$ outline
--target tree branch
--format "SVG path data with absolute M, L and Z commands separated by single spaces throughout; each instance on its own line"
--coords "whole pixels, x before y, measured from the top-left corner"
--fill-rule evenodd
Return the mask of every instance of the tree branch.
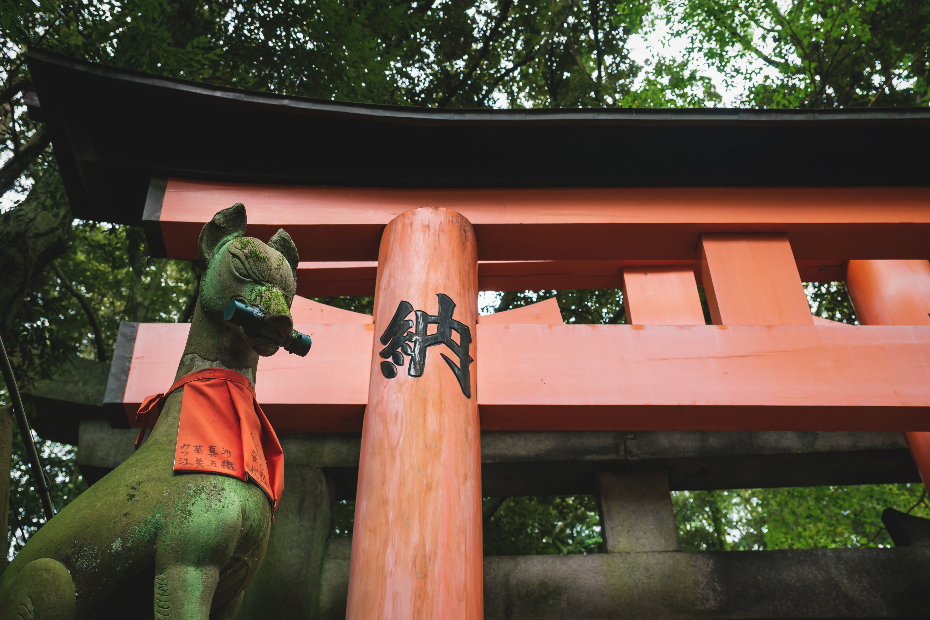
M 526 54 L 524 58 L 507 69 L 487 88 L 479 103 L 483 106 L 487 99 L 494 91 L 501 82 L 518 69 L 523 67 L 536 57 L 539 52 L 551 41 L 552 34 L 557 30 L 561 30 L 574 4 L 574 0 L 571 1 L 568 6 L 557 26 L 550 30 L 546 35 L 534 49 Z
M 22 65 L 21 59 L 25 56 L 21 55 L 20 60 L 12 67 L 8 71 L 8 80 L 7 84 L 0 92 L 0 105 L 9 103 L 17 94 L 29 87 L 30 82 L 19 70 Z
M 879 90 L 867 106 L 867 107 L 871 107 L 891 86 L 894 77 L 893 72 L 904 53 L 905 47 L 908 42 L 912 33 L 908 33 L 908 36 L 902 45 L 900 50 L 890 67 L 887 76 Z M 926 42 L 914 55 L 915 58 L 921 54 L 930 42 Z M 925 25 L 924 23 L 921 28 Z
M 97 318 L 86 299 L 70 282 L 63 273 L 57 263 L 54 260 L 51 265 L 60 283 L 65 290 L 76 299 L 86 315 L 94 334 L 96 348 L 97 362 L 107 362 L 104 346 L 102 334 Z
M 6 335 L 11 328 L 19 306 L 25 295 L 52 260 L 67 250 L 67 237 L 72 225 L 73 219 L 59 174 L 53 163 L 46 168 L 33 185 L 24 201 L 19 205 L 0 215 L 0 263 L 5 266 L 0 272 L 0 333 Z
M 497 19 L 492 27 L 486 35 L 481 49 L 468 70 L 462 75 L 456 83 L 443 97 L 436 106 L 442 108 L 447 106 L 458 92 L 466 81 L 470 79 L 472 75 L 477 69 L 489 53 L 491 44 L 507 17 L 513 4 L 513 0 L 505 0 L 502 5 L 500 12 Z
M 0 197 L 13 188 L 17 180 L 50 144 L 50 138 L 44 129 L 38 129 L 33 134 L 29 141 L 17 150 L 11 158 L 0 169 Z
M 729 36 L 739 42 L 740 46 L 744 49 L 754 54 L 764 62 L 776 69 L 785 70 L 789 68 L 786 62 L 781 60 L 776 59 L 769 56 L 763 52 L 750 42 L 748 42 L 746 37 L 737 31 L 736 31 L 723 24 L 723 28 Z

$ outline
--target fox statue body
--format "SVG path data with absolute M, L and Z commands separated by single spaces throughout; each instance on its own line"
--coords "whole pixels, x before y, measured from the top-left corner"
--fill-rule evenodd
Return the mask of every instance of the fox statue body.
M 174 466 L 184 386 L 169 394 L 149 438 L 133 456 L 77 498 L 35 533 L 0 577 L 0 620 L 33 618 L 37 620 L 119 619 L 145 618 L 207 620 L 231 618 L 240 604 L 244 589 L 259 569 L 268 542 L 273 508 L 266 493 L 254 482 L 216 474 L 175 473 Z M 296 290 L 297 248 L 282 229 L 267 243 L 243 236 L 246 225 L 245 207 L 239 204 L 220 212 L 203 228 L 199 240 L 199 255 L 204 274 L 191 329 L 176 378 L 204 369 L 221 368 L 241 373 L 254 384 L 258 358 L 274 354 L 291 333 L 292 321 L 289 310 Z M 223 308 L 232 298 L 263 308 L 266 317 L 259 327 L 244 329 L 223 321 Z

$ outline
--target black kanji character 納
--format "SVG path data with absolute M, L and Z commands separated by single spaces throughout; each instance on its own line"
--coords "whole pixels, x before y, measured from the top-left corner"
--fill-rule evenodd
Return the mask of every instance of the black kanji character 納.
M 452 317 L 456 305 L 452 299 L 443 294 L 437 294 L 439 310 L 435 316 L 419 310 L 415 311 L 416 324 L 412 335 L 408 330 L 414 325 L 406 318 L 413 308 L 409 302 L 401 301 L 394 316 L 379 341 L 386 347 L 379 354 L 381 358 L 392 360 L 381 362 L 381 371 L 384 378 L 393 379 L 396 375 L 396 365 L 403 365 L 403 354 L 411 358 L 407 375 L 415 378 L 423 375 L 427 358 L 427 352 L 430 347 L 443 344 L 451 350 L 458 361 L 458 366 L 445 354 L 440 354 L 454 374 L 465 396 L 471 399 L 470 382 L 470 365 L 473 361 L 469 354 L 471 342 L 470 328 Z M 438 326 L 435 334 L 427 334 L 428 326 L 434 324 Z M 451 335 L 454 330 L 459 336 L 459 343 L 454 342 Z
M 383 377 L 391 379 L 397 376 L 396 366 L 404 366 L 404 355 L 410 356 L 413 352 L 408 343 L 412 341 L 413 337 L 408 330 L 413 327 L 413 322 L 405 318 L 413 311 L 413 307 L 408 301 L 401 301 L 392 319 L 380 339 L 381 345 L 386 345 L 379 354 L 381 358 L 392 360 L 381 362 L 380 367 Z
M 221 467 L 228 470 L 235 471 L 236 471 L 236 468 L 234 464 L 229 460 L 223 460 L 221 463 Z

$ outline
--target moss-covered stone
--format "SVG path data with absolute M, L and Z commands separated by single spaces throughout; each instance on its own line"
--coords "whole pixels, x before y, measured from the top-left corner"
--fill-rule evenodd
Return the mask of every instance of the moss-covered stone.
M 184 388 L 169 395 L 149 439 L 133 456 L 86 491 L 37 531 L 0 577 L 0 620 L 24 601 L 45 601 L 35 610 L 35 618 L 102 618 L 151 617 L 153 609 L 170 610 L 172 617 L 231 618 L 241 600 L 242 591 L 257 572 L 268 542 L 272 506 L 259 486 L 219 474 L 174 473 L 173 468 Z M 254 381 L 258 356 L 273 354 L 293 329 L 289 308 L 296 289 L 292 266 L 279 260 L 282 254 L 257 240 L 240 236 L 245 228 L 245 209 L 239 205 L 221 212 L 205 226 L 200 239 L 200 255 L 206 266 L 203 284 L 177 377 L 206 368 L 225 368 L 240 372 Z M 223 321 L 222 311 L 229 299 L 260 301 L 268 316 L 260 328 L 250 333 Z

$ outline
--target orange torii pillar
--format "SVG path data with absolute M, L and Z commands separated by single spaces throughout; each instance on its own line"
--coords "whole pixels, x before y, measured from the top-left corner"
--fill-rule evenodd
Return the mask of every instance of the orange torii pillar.
M 861 325 L 930 325 L 930 260 L 852 260 L 848 263 L 846 285 Z M 924 484 L 930 484 L 930 432 L 907 432 L 905 436 Z
M 483 616 L 483 566 L 480 455 L 480 435 L 476 391 L 476 332 L 478 287 L 476 238 L 471 223 L 458 213 L 442 208 L 421 208 L 401 214 L 386 226 L 380 246 L 374 310 L 375 336 L 368 404 L 364 419 L 349 584 L 347 619 L 451 619 L 480 620 Z

